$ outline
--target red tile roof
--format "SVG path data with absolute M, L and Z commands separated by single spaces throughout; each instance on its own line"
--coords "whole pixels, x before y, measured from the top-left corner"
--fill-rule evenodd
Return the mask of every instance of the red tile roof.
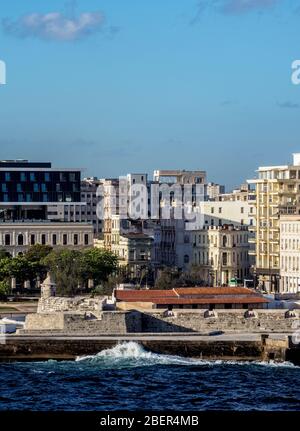
M 234 304 L 249 304 L 264 303 L 268 303 L 269 301 L 262 297 L 256 296 L 250 295 L 252 296 L 232 297 L 227 297 L 221 296 L 198 298 L 161 298 L 155 299 L 155 304 L 167 305 L 186 304 L 223 304 L 227 303 Z
M 115 296 L 117 301 L 132 302 L 148 302 L 156 304 L 189 304 L 234 303 L 266 303 L 269 301 L 251 289 L 240 287 L 196 287 L 194 288 L 177 288 L 170 290 L 115 290 Z

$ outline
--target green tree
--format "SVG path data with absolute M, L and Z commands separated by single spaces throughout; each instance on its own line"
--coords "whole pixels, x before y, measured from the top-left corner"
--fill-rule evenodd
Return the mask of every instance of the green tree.
M 4 249 L 0 249 L 0 260 L 5 259 L 3 258 L 11 257 L 10 253 Z
M 118 260 L 117 256 L 109 251 L 96 248 L 88 249 L 83 251 L 81 256 L 80 271 L 81 278 L 85 282 L 90 279 L 94 280 L 95 284 L 99 284 L 104 281 L 107 281 L 109 276 L 117 270 Z
M 80 279 L 81 253 L 78 251 L 66 249 L 62 249 L 60 250 L 54 250 L 45 257 L 42 261 L 43 265 L 49 270 L 53 273 L 57 286 L 57 290 L 58 294 L 63 295 L 72 295 L 76 293 Z
M 47 273 L 47 268 L 45 264 L 43 262 L 44 260 L 51 252 L 53 250 L 52 247 L 47 245 L 36 244 L 32 246 L 28 249 L 28 250 L 24 255 L 25 258 L 32 267 L 35 277 L 39 277 L 42 281 L 44 279 Z
M 9 282 L 6 280 L 2 280 L 4 281 L 0 281 L 0 297 L 5 297 L 10 294 L 11 289 L 10 288 Z
M 178 277 L 177 271 L 175 271 L 170 268 L 166 268 L 162 270 L 161 269 L 156 279 L 154 288 L 157 289 L 162 290 L 166 290 L 171 289 L 174 287 L 176 280 Z
M 53 250 L 51 246 L 38 244 L 35 244 L 30 247 L 24 255 L 28 261 L 33 262 L 40 262 Z
M 6 271 L 7 271 L 9 276 L 12 277 L 16 278 L 18 282 L 22 283 L 26 281 L 26 280 L 30 280 L 34 279 L 35 275 L 35 265 L 30 262 L 29 263 L 25 257 L 20 255 L 8 260 L 7 262 Z
M 2 281 L 9 277 L 10 273 L 9 272 L 9 266 L 11 259 L 12 258 L 6 257 L 0 259 L 0 281 Z

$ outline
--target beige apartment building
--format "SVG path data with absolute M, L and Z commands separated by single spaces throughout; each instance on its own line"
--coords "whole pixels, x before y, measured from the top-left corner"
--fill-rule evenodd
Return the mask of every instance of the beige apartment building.
M 280 220 L 280 216 L 291 214 L 299 214 L 300 206 L 300 154 L 293 154 L 293 165 L 259 167 L 258 171 L 258 178 L 251 180 L 247 182 L 255 185 L 255 189 L 256 225 L 253 229 L 255 233 L 255 252 L 256 263 L 254 269 L 254 273 L 258 278 L 259 285 L 267 291 L 273 293 L 280 292 Z
M 300 293 L 300 215 L 282 215 L 280 218 L 280 289 L 281 293 Z
M 191 232 L 192 238 L 192 264 L 198 267 L 200 272 L 199 274 L 203 281 L 209 285 L 228 285 L 231 279 L 236 278 L 243 280 L 248 278 L 250 266 L 248 253 L 249 249 L 248 236 L 249 232 L 246 226 L 236 227 L 232 225 L 225 225 L 221 226 L 210 226 L 207 228 Z
M 93 225 L 86 223 L 67 223 L 40 221 L 31 221 L 27 222 L 18 221 L 14 222 L 0 222 L 0 248 L 6 250 L 14 257 L 27 251 L 29 247 L 35 244 L 49 245 L 54 248 L 63 247 L 73 249 L 80 249 L 93 247 Z
M 132 278 L 137 278 L 141 276 L 142 271 L 150 268 L 151 262 L 153 238 L 151 234 L 154 230 L 146 228 L 148 227 L 146 225 L 142 231 L 142 222 L 138 221 L 134 222 L 129 220 L 121 219 L 119 215 L 113 215 L 110 220 L 110 233 L 106 233 L 107 237 L 109 237 L 109 242 L 104 242 L 104 240 L 95 240 L 94 245 L 99 248 L 104 248 L 108 249 L 107 244 L 109 243 L 109 250 L 117 255 L 120 267 L 127 267 L 128 275 Z

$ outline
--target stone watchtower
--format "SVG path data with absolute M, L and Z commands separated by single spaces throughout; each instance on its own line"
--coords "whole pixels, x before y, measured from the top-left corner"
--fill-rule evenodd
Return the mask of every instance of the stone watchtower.
M 43 283 L 41 285 L 41 298 L 44 299 L 48 299 L 48 298 L 56 296 L 56 284 L 53 279 L 52 275 L 49 271 L 47 275 L 47 276 Z

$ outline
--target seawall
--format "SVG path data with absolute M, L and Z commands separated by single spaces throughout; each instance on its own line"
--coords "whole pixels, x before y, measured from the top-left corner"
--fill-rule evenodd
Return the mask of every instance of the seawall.
M 289 354 L 290 346 L 289 338 L 285 335 L 279 335 L 273 336 L 253 334 L 231 334 L 215 336 L 191 335 L 175 335 L 171 336 L 167 334 L 155 335 L 136 334 L 131 336 L 72 337 L 60 336 L 7 336 L 4 344 L 0 344 L 0 361 L 31 361 L 55 359 L 60 360 L 73 360 L 78 356 L 93 355 L 105 349 L 110 349 L 120 343 L 131 341 L 138 342 L 146 349 L 155 353 L 214 360 L 230 360 L 265 361 L 269 360 L 282 361 L 290 359 L 295 363 L 300 363 L 300 349 L 295 350 L 293 355 Z

